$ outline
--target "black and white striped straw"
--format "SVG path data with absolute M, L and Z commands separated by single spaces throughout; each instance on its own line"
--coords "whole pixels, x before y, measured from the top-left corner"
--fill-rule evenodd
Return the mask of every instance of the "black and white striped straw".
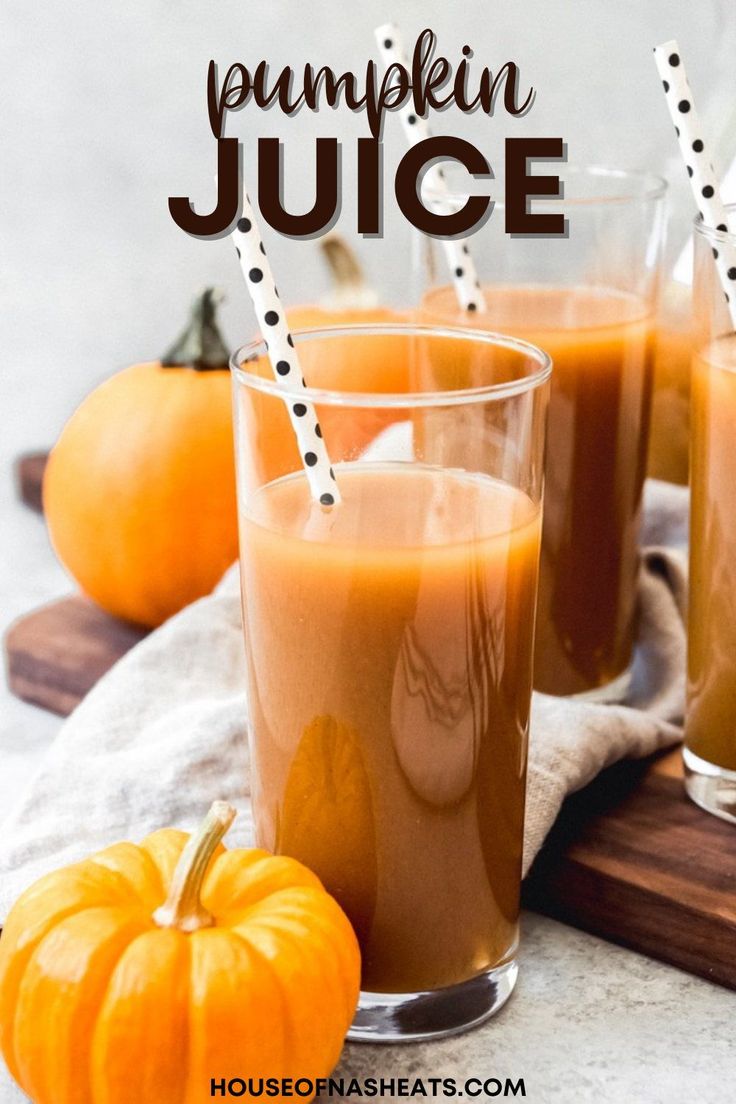
M 243 276 L 255 310 L 261 332 L 266 344 L 276 383 L 290 392 L 306 387 L 297 352 L 288 324 L 249 198 L 244 195 L 242 216 L 238 221 L 232 235 Z M 313 404 L 294 398 L 293 394 L 285 401 L 313 498 L 327 507 L 340 502 L 340 494 Z
M 663 86 L 668 109 L 675 129 L 697 207 L 707 228 L 728 232 L 728 215 L 720 194 L 720 188 L 697 112 L 677 41 L 673 39 L 654 48 L 654 58 Z M 714 258 L 734 329 L 736 329 L 736 251 L 730 244 L 721 243 L 713 248 Z
M 469 312 L 486 310 L 486 303 L 467 239 L 441 239 L 460 307 Z M 381 57 L 387 70 L 393 63 L 409 68 L 399 28 L 395 23 L 387 23 L 375 29 L 375 35 Z M 410 99 L 398 111 L 402 126 L 409 145 L 414 145 L 432 135 L 427 120 L 415 114 L 414 105 Z M 449 191 L 442 171 L 438 165 L 430 165 L 425 176 L 431 188 L 438 196 L 449 196 Z

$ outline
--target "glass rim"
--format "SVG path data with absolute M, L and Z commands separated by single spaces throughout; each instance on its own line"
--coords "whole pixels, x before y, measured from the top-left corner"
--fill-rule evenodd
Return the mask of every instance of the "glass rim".
M 549 380 L 553 365 L 552 358 L 542 349 L 522 339 L 488 330 L 409 323 L 365 323 L 291 331 L 296 344 L 314 340 L 353 336 L 406 336 L 454 338 L 507 349 L 523 355 L 537 364 L 536 369 L 528 375 L 504 382 L 469 388 L 439 391 L 367 392 L 282 385 L 276 379 L 257 376 L 243 369 L 242 365 L 268 355 L 267 342 L 260 336 L 234 350 L 230 358 L 230 369 L 234 380 L 250 389 L 285 400 L 307 401 L 314 404 L 344 407 L 400 408 L 450 406 L 506 399 L 534 390 Z
M 736 231 L 728 230 L 724 231 L 708 226 L 705 222 L 701 211 L 693 218 L 693 224 L 694 230 L 701 238 L 706 240 L 710 243 L 715 242 L 728 245 L 736 246 Z M 736 202 L 723 204 L 725 209 L 730 214 L 736 213 Z
M 596 163 L 586 164 L 567 163 L 561 162 L 567 174 L 581 178 L 588 177 L 600 180 L 638 182 L 641 187 L 638 191 L 631 190 L 617 194 L 594 196 L 531 196 L 536 207 L 563 203 L 567 206 L 594 206 L 658 200 L 666 194 L 669 184 L 664 176 L 645 169 L 621 169 Z M 421 190 L 422 197 L 439 202 L 443 200 L 459 201 L 480 193 L 452 188 L 440 189 L 424 185 Z M 505 199 L 492 197 L 495 207 L 505 209 Z

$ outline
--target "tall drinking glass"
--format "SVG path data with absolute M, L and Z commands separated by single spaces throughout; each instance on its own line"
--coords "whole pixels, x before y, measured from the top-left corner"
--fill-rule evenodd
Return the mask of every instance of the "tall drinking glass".
M 453 1032 L 484 1019 L 505 1003 L 515 983 L 534 616 L 537 586 L 544 436 L 550 360 L 543 352 L 519 340 L 464 330 L 385 325 L 348 327 L 294 335 L 306 380 L 340 379 L 340 389 L 281 390 L 273 380 L 263 344 L 246 345 L 233 358 L 243 604 L 247 660 L 253 807 L 258 845 L 299 859 L 312 869 L 347 912 L 362 947 L 364 990 L 351 1038 L 386 1040 L 422 1038 Z M 299 412 L 314 403 L 343 501 L 329 508 L 311 500 L 284 404 Z M 358 353 L 402 365 L 414 389 L 401 394 L 352 392 L 350 367 Z M 465 380 L 463 389 L 422 386 L 439 359 Z M 459 431 L 469 445 L 461 462 L 453 449 Z
M 657 177 L 604 169 L 562 167 L 564 199 L 533 199 L 534 211 L 563 210 L 568 218 L 569 236 L 542 240 L 505 237 L 502 211 L 496 211 L 470 244 L 486 301 L 486 310 L 469 313 L 460 310 L 436 243 L 425 249 L 420 268 L 424 291 L 420 315 L 423 320 L 513 333 L 547 350 L 555 364 L 550 400 L 534 688 L 551 694 L 614 697 L 623 693 L 632 656 L 635 629 L 638 534 L 646 463 L 651 396 L 654 323 L 666 183 Z M 464 205 L 468 192 L 452 192 L 449 204 Z
M 736 234 L 709 230 L 700 220 L 696 223 L 694 292 L 697 350 L 693 360 L 691 411 L 691 464 L 690 577 L 687 704 L 684 759 L 687 792 L 698 805 L 723 818 L 736 823 L 736 438 L 736 338 L 712 256 L 715 251 L 732 250 L 736 258 Z

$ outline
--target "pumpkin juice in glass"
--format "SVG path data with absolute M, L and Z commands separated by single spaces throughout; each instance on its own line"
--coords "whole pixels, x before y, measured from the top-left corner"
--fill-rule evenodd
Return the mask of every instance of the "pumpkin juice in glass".
M 234 355 L 234 391 L 240 512 L 241 567 L 249 694 L 252 799 L 258 845 L 298 858 L 316 872 L 350 917 L 362 946 L 363 991 L 351 1038 L 420 1038 L 455 1031 L 485 1018 L 503 1004 L 515 985 L 527 741 L 539 544 L 544 426 L 549 359 L 531 345 L 489 335 L 411 326 L 353 327 L 294 336 L 307 382 L 318 364 L 337 359 L 344 363 L 341 391 L 279 391 L 262 347 L 250 346 Z M 285 404 L 314 403 L 343 501 L 329 508 L 312 501 L 294 443 L 290 471 L 275 474 L 264 461 L 272 428 Z M 401 358 L 411 379 L 437 347 L 466 372 L 467 388 L 397 393 L 351 392 L 349 366 L 356 347 Z M 340 423 L 367 411 L 390 413 L 386 428 L 366 448 L 349 447 Z M 441 462 L 442 439 L 459 429 L 478 446 L 463 466 Z M 494 447 L 481 447 L 491 433 Z
M 736 234 L 707 229 L 700 220 L 696 221 L 694 298 L 698 347 L 692 364 L 691 449 L 690 582 L 688 620 L 688 669 L 684 759 L 686 791 L 697 804 L 720 817 L 736 823 L 736 455 L 733 432 L 736 425 L 736 336 L 713 260 L 713 252 L 736 258 Z M 734 226 L 734 208 L 729 208 L 730 220 Z
M 568 236 L 560 239 L 503 241 L 503 213 L 499 213 L 472 240 L 473 256 L 481 278 L 485 310 L 461 311 L 452 287 L 441 283 L 438 257 L 422 275 L 426 287 L 419 315 L 425 321 L 467 325 L 515 334 L 545 349 L 555 364 L 550 397 L 544 515 L 536 638 L 534 687 L 555 695 L 612 696 L 623 693 L 633 652 L 639 558 L 638 535 L 645 473 L 652 386 L 653 324 L 662 221 L 661 205 L 665 184 L 657 178 L 597 169 L 559 168 L 566 184 L 563 200 L 533 200 L 534 210 L 564 209 L 568 219 Z M 431 370 L 436 381 L 444 378 L 448 368 L 439 358 Z M 451 196 L 443 202 L 462 205 L 468 196 Z

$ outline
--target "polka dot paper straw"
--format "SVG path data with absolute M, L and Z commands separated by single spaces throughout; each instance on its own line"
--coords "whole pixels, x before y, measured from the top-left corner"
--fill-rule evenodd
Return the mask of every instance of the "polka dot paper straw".
M 674 124 L 696 204 L 706 226 L 712 229 L 728 231 L 728 215 L 720 196 L 720 191 L 696 109 L 679 48 L 675 39 L 654 48 L 655 62 L 662 81 L 669 112 Z M 714 257 L 733 325 L 736 330 L 736 251 L 730 246 L 720 245 L 713 249 Z
M 442 245 L 445 253 L 459 303 L 464 310 L 471 312 L 487 308 L 467 241 L 460 239 L 442 239 Z M 381 56 L 386 68 L 393 64 L 408 65 L 399 29 L 394 23 L 388 23 L 377 28 L 374 32 Z M 412 101 L 408 100 L 398 111 L 408 144 L 413 145 L 432 136 L 427 120 L 415 114 Z M 427 169 L 426 178 L 431 188 L 437 193 L 450 195 L 443 174 L 438 165 L 432 165 Z
M 242 216 L 232 234 L 244 279 L 253 303 L 260 329 L 266 343 L 276 383 L 291 391 L 298 387 L 306 387 L 294 341 L 291 335 L 249 199 L 244 195 Z M 340 496 L 315 410 L 311 403 L 287 400 L 288 410 L 313 498 L 327 507 L 340 502 Z

